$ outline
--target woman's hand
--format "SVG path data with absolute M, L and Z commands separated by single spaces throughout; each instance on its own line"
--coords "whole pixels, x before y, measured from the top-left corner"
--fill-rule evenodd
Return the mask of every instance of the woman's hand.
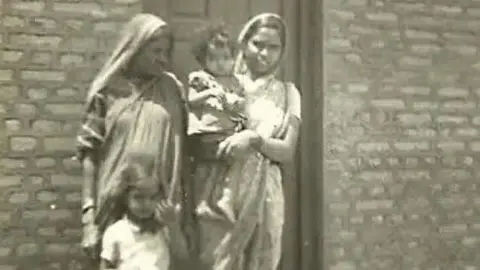
M 97 255 L 97 249 L 98 229 L 94 222 L 94 208 L 89 208 L 83 215 L 83 231 L 82 248 L 86 255 L 92 259 L 95 259 Z
M 218 149 L 217 153 L 217 157 L 235 157 L 243 154 L 247 152 L 251 147 L 253 140 L 258 137 L 258 134 L 251 130 L 244 130 L 234 134 L 230 136 L 220 143 Z

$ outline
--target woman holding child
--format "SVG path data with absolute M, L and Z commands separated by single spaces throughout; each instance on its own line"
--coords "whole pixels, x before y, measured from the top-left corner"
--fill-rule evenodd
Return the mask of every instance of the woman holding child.
M 195 145 L 201 149 L 208 149 L 194 155 L 193 180 L 195 184 L 196 225 L 199 236 L 197 240 L 197 251 L 205 269 L 220 270 L 275 270 L 278 266 L 281 254 L 281 242 L 284 219 L 284 199 L 282 184 L 281 164 L 293 158 L 298 138 L 301 116 L 300 93 L 293 84 L 281 81 L 274 76 L 286 51 L 287 36 L 285 23 L 278 15 L 267 13 L 255 16 L 246 24 L 238 37 L 239 49 L 235 63 L 234 73 L 229 76 L 214 72 L 228 63 L 228 57 L 217 52 L 224 47 L 219 40 L 218 33 L 209 36 L 215 41 L 205 47 L 206 57 L 201 58 L 204 72 L 191 74 L 189 85 L 189 99 L 196 107 L 202 99 L 205 107 L 222 110 L 234 117 L 224 119 L 243 119 L 235 130 L 228 120 L 221 121 L 223 115 L 206 110 L 208 117 L 201 113 L 193 115 L 189 131 L 190 139 L 194 138 Z M 229 105 L 227 98 L 228 93 L 237 93 L 239 97 L 233 100 L 241 100 L 241 114 L 223 108 Z M 237 81 L 221 91 L 216 84 L 227 85 L 221 81 Z M 208 102 L 208 97 L 213 97 L 220 102 Z M 199 80 L 203 86 L 199 87 Z M 209 88 L 205 84 L 214 86 Z
M 127 24 L 114 50 L 92 83 L 86 98 L 86 116 L 78 140 L 78 159 L 83 164 L 84 176 L 82 219 L 84 231 L 82 246 L 100 263 L 102 269 L 139 269 L 160 270 L 169 269 L 172 255 L 185 255 L 185 240 L 180 229 L 180 213 L 174 205 L 183 202 L 184 184 L 181 177 L 184 160 L 184 147 L 187 124 L 187 118 L 182 86 L 174 75 L 166 71 L 173 49 L 172 34 L 164 21 L 152 14 L 138 14 Z M 181 204 L 184 213 L 188 209 Z

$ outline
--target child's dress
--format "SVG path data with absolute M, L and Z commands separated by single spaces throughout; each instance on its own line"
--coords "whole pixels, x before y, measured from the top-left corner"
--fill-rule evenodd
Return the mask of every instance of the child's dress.
M 200 216 L 205 216 L 214 217 L 219 215 L 224 215 L 233 220 L 233 215 L 231 203 L 231 196 L 234 186 L 227 183 L 229 178 L 228 175 L 232 165 L 226 160 L 221 160 L 215 157 L 216 151 L 219 143 L 229 136 L 243 129 L 245 119 L 243 115 L 243 90 L 237 79 L 233 76 L 217 78 L 202 70 L 193 72 L 189 76 L 189 87 L 198 92 L 213 88 L 225 88 L 226 102 L 222 104 L 217 98 L 208 98 L 204 104 L 198 108 L 192 108 L 189 117 L 189 124 L 188 133 L 191 144 L 190 147 L 197 166 L 202 166 L 209 167 L 208 172 L 205 182 L 201 184 L 203 190 L 199 205 L 196 212 Z
M 170 266 L 170 253 L 165 230 L 160 230 L 156 233 L 146 232 L 141 232 L 139 227 L 126 218 L 124 218 L 108 227 L 103 236 L 101 258 L 114 264 L 118 270 L 168 270 Z

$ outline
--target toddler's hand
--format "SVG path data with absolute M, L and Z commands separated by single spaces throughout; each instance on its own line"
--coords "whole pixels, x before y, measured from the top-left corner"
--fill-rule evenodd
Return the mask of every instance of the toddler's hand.
M 209 88 L 211 89 L 207 90 L 210 96 L 219 99 L 222 103 L 224 102 L 226 98 L 226 94 L 224 90 L 224 89 L 217 87 L 213 88 Z

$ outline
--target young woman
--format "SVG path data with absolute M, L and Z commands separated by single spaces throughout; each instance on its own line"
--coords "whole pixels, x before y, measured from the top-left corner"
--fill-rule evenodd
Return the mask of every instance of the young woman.
M 247 118 L 247 129 L 234 134 L 220 143 L 217 155 L 235 159 L 240 165 L 236 175 L 229 174 L 239 184 L 233 195 L 234 218 L 233 223 L 226 218 L 222 222 L 217 219 L 213 220 L 201 215 L 197 218 L 199 234 L 198 245 L 200 259 L 207 269 L 221 270 L 277 270 L 281 255 L 281 242 L 284 219 L 284 198 L 282 184 L 281 164 L 293 159 L 298 138 L 301 116 L 300 94 L 294 84 L 277 79 L 275 74 L 284 55 L 287 41 L 286 25 L 278 15 L 267 13 L 255 16 L 245 25 L 238 38 L 240 49 L 236 62 L 235 72 L 245 90 L 245 114 Z M 194 182 L 200 184 L 207 173 L 203 170 L 196 170 Z M 201 190 L 197 186 L 196 191 Z

